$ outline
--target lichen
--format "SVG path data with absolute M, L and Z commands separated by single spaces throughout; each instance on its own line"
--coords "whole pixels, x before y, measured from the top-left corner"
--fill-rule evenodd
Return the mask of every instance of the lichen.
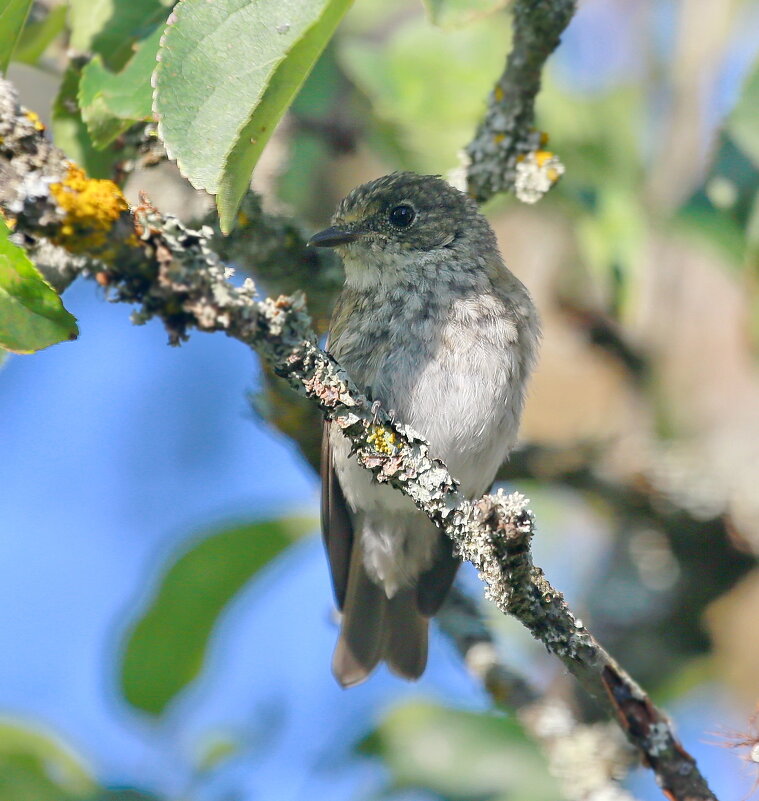
M 517 198 L 526 204 L 534 204 L 554 185 L 565 172 L 565 168 L 556 155 L 546 150 L 537 150 L 517 159 L 514 187 Z
M 30 120 L 35 130 L 40 132 L 45 130 L 45 127 L 39 117 L 34 111 L 26 110 L 24 113 L 26 117 Z
M 128 211 L 128 204 L 119 187 L 110 180 L 88 178 L 84 170 L 71 162 L 62 181 L 50 184 L 49 189 L 64 218 L 56 233 L 50 240 L 74 253 L 87 253 L 108 261 L 114 252 L 109 248 L 109 236 L 114 225 L 123 213 Z
M 396 449 L 396 438 L 394 433 L 382 426 L 375 426 L 371 431 L 367 438 L 367 443 L 370 445 L 379 453 L 389 456 L 394 454 Z

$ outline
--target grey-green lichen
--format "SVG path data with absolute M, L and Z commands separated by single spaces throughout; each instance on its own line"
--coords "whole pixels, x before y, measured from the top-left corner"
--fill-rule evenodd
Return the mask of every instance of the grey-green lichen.
M 539 163 L 546 139 L 535 127 L 535 99 L 540 89 L 542 69 L 547 59 L 559 43 L 560 35 L 569 23 L 576 9 L 576 0 L 516 0 L 513 6 L 513 43 L 506 67 L 489 98 L 487 111 L 472 141 L 465 150 L 468 158 L 467 185 L 469 193 L 478 200 L 485 201 L 498 192 L 514 189 L 519 179 L 518 196 L 525 202 L 535 202 L 560 176 L 563 170 L 557 157 L 551 154 L 555 161 L 551 168 L 545 169 Z

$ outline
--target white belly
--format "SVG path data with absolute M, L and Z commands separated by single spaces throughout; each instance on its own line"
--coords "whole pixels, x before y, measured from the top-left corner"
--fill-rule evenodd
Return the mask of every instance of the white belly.
M 434 331 L 434 350 L 411 338 L 382 354 L 372 353 L 371 371 L 359 376 L 349 363 L 344 365 L 357 383 L 371 387 L 374 399 L 380 401 L 386 410 L 393 410 L 398 421 L 409 425 L 430 442 L 430 454 L 443 460 L 465 494 L 474 498 L 488 490 L 498 469 L 515 443 L 522 403 L 524 378 L 517 357 L 516 328 L 502 316 L 492 315 L 485 319 L 472 320 L 464 301 L 462 310 Z M 350 444 L 336 427 L 332 427 L 333 463 L 347 502 L 361 520 L 366 566 L 390 594 L 430 566 L 438 532 L 415 507 L 412 501 L 393 488 L 380 484 L 349 455 Z

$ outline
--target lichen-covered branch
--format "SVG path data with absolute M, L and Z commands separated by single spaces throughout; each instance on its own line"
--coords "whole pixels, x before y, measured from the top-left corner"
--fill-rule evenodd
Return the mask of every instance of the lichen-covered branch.
M 541 82 L 541 73 L 546 60 L 559 44 L 561 34 L 569 23 L 576 9 L 576 0 L 516 0 L 513 6 L 513 43 L 506 67 L 489 98 L 486 114 L 466 152 L 468 157 L 467 182 L 468 192 L 479 201 L 485 201 L 497 193 L 512 190 L 522 202 L 535 203 L 559 178 L 565 170 L 558 158 L 545 147 L 545 136 L 534 129 L 535 101 Z
M 161 214 L 146 201 L 129 211 L 115 183 L 91 181 L 47 142 L 27 112 L 19 107 L 11 85 L 2 81 L 0 91 L 0 209 L 15 222 L 16 237 L 27 243 L 50 239 L 67 251 L 92 257 L 83 267 L 118 300 L 136 304 L 135 322 L 161 318 L 173 344 L 186 338 L 190 329 L 221 331 L 254 349 L 297 391 L 311 399 L 352 442 L 356 460 L 382 481 L 405 493 L 452 539 L 459 554 L 473 563 L 487 585 L 487 594 L 503 612 L 515 615 L 616 719 L 658 777 L 663 790 L 675 799 L 714 799 L 692 758 L 682 749 L 667 718 L 593 638 L 531 560 L 530 545 L 535 523 L 524 497 L 500 492 L 472 501 L 464 497 L 444 464 L 431 456 L 423 438 L 368 402 L 333 358 L 318 347 L 301 294 L 259 299 L 251 280 L 236 288 L 228 280 L 230 271 L 211 247 L 211 229 L 192 230 Z
M 592 797 L 609 801 L 632 801 L 632 796 L 619 785 L 635 762 L 635 751 L 612 722 L 579 723 L 569 705 L 557 692 L 545 696 L 501 660 L 490 630 L 483 619 L 479 605 L 454 585 L 437 618 L 440 627 L 457 649 L 469 671 L 486 689 L 495 703 L 515 712 L 525 730 L 540 747 L 546 756 L 550 773 L 559 781 L 563 797 L 568 801 L 586 801 Z

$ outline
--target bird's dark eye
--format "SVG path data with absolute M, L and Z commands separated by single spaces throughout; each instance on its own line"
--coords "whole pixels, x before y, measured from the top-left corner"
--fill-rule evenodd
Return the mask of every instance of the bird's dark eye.
M 399 228 L 407 228 L 412 224 L 416 216 L 416 211 L 409 205 L 404 204 L 394 207 L 389 214 L 389 220 L 392 225 Z

